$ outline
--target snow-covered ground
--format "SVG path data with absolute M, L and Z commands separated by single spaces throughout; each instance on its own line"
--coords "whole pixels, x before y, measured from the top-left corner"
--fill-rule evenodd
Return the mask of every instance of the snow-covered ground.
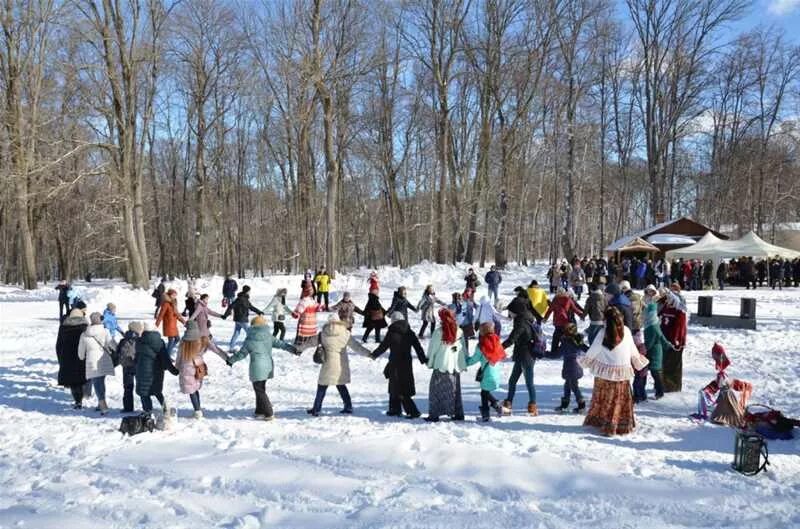
M 69 393 L 56 385 L 57 364 L 54 349 L 58 323 L 55 291 L 49 285 L 31 293 L 0 286 L 0 527 L 60 528 L 135 527 L 174 528 L 251 528 L 508 527 L 575 528 L 800 527 L 800 441 L 771 441 L 771 466 L 768 472 L 749 479 L 730 470 L 735 432 L 725 427 L 696 424 L 686 417 L 696 406 L 696 391 L 713 377 L 710 347 L 716 339 L 725 345 L 733 362 L 730 374 L 754 383 L 753 401 L 772 405 L 791 415 L 800 417 L 800 290 L 757 291 L 758 331 L 718 331 L 691 326 L 685 363 L 684 391 L 637 407 L 638 429 L 631 435 L 610 439 L 582 426 L 582 416 L 553 414 L 561 392 L 560 361 L 540 361 L 534 370 L 541 416 L 526 417 L 524 383 L 518 389 L 514 416 L 483 424 L 474 422 L 480 396 L 473 369 L 463 377 L 466 423 L 431 423 L 384 417 L 387 401 L 383 362 L 352 355 L 354 416 L 340 416 L 337 392 L 328 392 L 324 417 L 310 418 L 304 410 L 312 404 L 318 368 L 307 353 L 299 358 L 275 351 L 276 376 L 267 385 L 278 419 L 268 424 L 252 419 L 254 401 L 244 361 L 230 369 L 214 355 L 208 356 L 210 375 L 201 391 L 206 420 L 192 420 L 189 399 L 178 392 L 177 379 L 167 375 L 165 394 L 182 415 L 175 430 L 126 438 L 117 432 L 120 415 L 71 410 Z M 387 307 L 394 287 L 405 284 L 414 303 L 427 283 L 433 283 L 442 298 L 463 287 L 464 268 L 423 264 L 406 270 L 381 269 L 382 300 Z M 118 282 L 98 281 L 82 287 L 91 312 L 115 301 L 124 327 L 129 320 L 152 318 L 153 302 L 149 292 L 132 290 Z M 289 305 L 297 301 L 299 276 L 278 276 L 267 279 L 249 279 L 256 305 L 265 306 L 277 287 L 289 287 Z M 510 300 L 513 287 L 544 278 L 544 267 L 514 268 L 504 273 L 501 295 Z M 366 300 L 367 270 L 336 279 L 336 291 L 350 290 L 359 305 Z M 742 289 L 715 293 L 715 312 L 737 314 Z M 429 370 L 415 362 L 419 408 L 425 413 Z M 200 280 L 200 291 L 210 292 L 213 306 L 220 307 L 221 278 Z M 108 380 L 108 400 L 115 409 L 121 405 L 121 374 Z M 212 328 L 221 343 L 229 339 L 233 323 L 214 320 Z M 591 392 L 591 375 L 580 382 L 588 398 Z M 696 293 L 687 293 L 691 309 L 696 309 Z M 173 285 L 184 295 L 185 283 L 176 281 Z M 294 321 L 290 321 L 287 337 L 294 337 Z

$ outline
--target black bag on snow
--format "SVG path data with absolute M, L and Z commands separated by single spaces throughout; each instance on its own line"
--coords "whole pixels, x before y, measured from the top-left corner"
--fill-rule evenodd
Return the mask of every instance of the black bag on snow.
M 122 433 L 131 436 L 146 432 L 152 432 L 155 428 L 155 422 L 151 414 L 147 412 L 143 412 L 138 415 L 127 416 L 122 418 L 119 430 Z

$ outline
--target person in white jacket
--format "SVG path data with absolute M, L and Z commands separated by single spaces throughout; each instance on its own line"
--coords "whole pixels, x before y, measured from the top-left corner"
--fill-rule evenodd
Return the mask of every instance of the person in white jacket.
M 116 349 L 116 345 L 104 325 L 102 315 L 97 312 L 90 314 L 90 324 L 81 336 L 78 347 L 78 358 L 85 361 L 86 379 L 91 382 L 97 396 L 98 406 L 94 409 L 104 415 L 109 410 L 106 402 L 105 381 L 105 376 L 114 376 L 115 371 L 110 352 Z

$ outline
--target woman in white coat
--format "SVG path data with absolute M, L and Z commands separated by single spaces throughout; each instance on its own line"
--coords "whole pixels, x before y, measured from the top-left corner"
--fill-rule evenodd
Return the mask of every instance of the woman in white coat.
M 109 410 L 106 401 L 105 376 L 114 376 L 115 372 L 113 362 L 109 352 L 116 349 L 116 347 L 107 329 L 104 327 L 101 313 L 95 312 L 90 315 L 90 324 L 81 336 L 78 348 L 78 357 L 85 361 L 86 377 L 87 381 L 91 382 L 97 396 L 98 404 L 95 410 L 104 415 Z
M 347 353 L 348 348 L 358 353 L 367 356 L 372 352 L 352 338 L 347 322 L 341 321 L 337 314 L 332 314 L 320 333 L 321 339 L 320 346 L 324 348 L 323 361 L 318 379 L 317 393 L 313 406 L 306 412 L 315 416 L 319 415 L 328 386 L 335 385 L 343 401 L 343 408 L 340 413 L 347 414 L 352 414 L 352 403 L 347 386 L 351 379 L 348 354 Z

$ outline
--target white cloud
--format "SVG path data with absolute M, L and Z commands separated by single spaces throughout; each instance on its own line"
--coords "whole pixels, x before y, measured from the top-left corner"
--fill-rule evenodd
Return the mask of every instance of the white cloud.
M 800 0 L 772 0 L 768 7 L 769 12 L 776 15 L 785 15 L 790 13 L 800 8 Z

